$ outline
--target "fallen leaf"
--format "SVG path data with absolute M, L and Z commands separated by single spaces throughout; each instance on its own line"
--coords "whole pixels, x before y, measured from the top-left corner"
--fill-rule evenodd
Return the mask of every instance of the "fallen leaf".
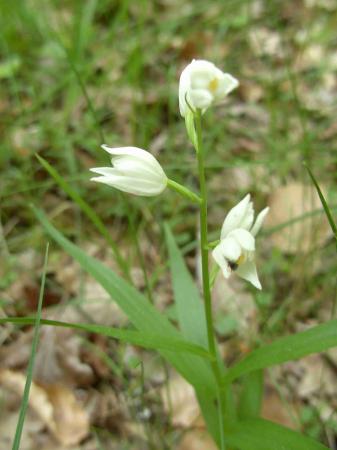
M 64 386 L 58 385 L 42 386 L 32 381 L 29 399 L 29 405 L 52 434 L 58 442 L 67 447 L 71 447 L 82 441 L 89 434 L 89 421 L 87 412 L 79 403 L 70 389 Z M 26 380 L 25 375 L 20 372 L 16 372 L 11 370 L 4 369 L 0 371 L 0 385 L 22 397 Z
M 209 435 L 205 430 L 191 430 L 186 433 L 179 444 L 176 450 L 217 450 L 218 448 L 212 439 Z
M 81 360 L 82 339 L 73 330 L 53 327 L 43 327 L 41 331 L 41 338 L 35 360 L 34 375 L 35 380 L 46 385 L 50 385 L 61 383 L 68 386 L 83 386 L 92 384 L 94 377 L 92 368 Z
M 270 211 L 266 218 L 265 229 L 276 227 L 305 214 L 309 214 L 314 211 L 323 208 L 316 191 L 313 187 L 294 182 L 276 189 L 272 194 L 269 200 Z M 317 246 L 323 245 L 331 235 L 330 229 L 324 213 L 307 217 L 273 233 L 268 238 L 273 244 L 285 253 L 294 254 L 301 252 L 305 253 L 311 250 Z
M 266 419 L 274 422 L 291 428 L 296 429 L 296 424 L 295 426 L 290 410 L 294 415 L 294 407 L 287 401 L 282 401 L 279 394 L 276 390 L 269 387 L 266 391 L 266 394 L 264 395 L 262 407 L 262 417 Z
M 167 413 L 172 415 L 172 423 L 174 426 L 187 428 L 193 425 L 200 415 L 200 411 L 193 387 L 178 374 L 169 380 L 168 385 L 163 388 L 161 392 L 164 408 Z

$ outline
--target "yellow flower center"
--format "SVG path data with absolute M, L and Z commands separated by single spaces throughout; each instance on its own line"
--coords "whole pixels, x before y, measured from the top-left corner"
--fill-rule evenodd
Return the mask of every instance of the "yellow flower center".
M 219 83 L 218 79 L 216 78 L 215 78 L 210 81 L 208 86 L 209 90 L 213 93 L 217 90 Z
M 245 262 L 246 258 L 244 255 L 245 254 L 241 254 L 241 255 L 236 262 L 236 263 L 238 266 Z

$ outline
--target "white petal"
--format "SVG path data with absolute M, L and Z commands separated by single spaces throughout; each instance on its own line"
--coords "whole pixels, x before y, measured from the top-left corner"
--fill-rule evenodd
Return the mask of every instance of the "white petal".
M 253 203 L 251 202 L 249 202 L 246 211 L 246 213 L 238 227 L 238 228 L 242 228 L 248 230 L 251 228 L 254 220 L 254 212 Z
M 216 91 L 215 95 L 217 99 L 220 99 L 226 96 L 232 91 L 239 86 L 239 81 L 231 75 L 227 73 L 223 73 L 218 69 L 221 73 L 222 74 L 218 75 L 219 79 L 219 85 Z
M 214 99 L 213 95 L 207 90 L 205 89 L 191 89 L 189 93 L 189 97 L 190 103 L 193 108 L 206 109 L 210 106 Z
M 222 251 L 223 256 L 228 260 L 232 262 L 236 262 L 238 260 L 242 253 L 242 249 L 240 245 L 237 240 L 233 237 L 228 236 L 230 237 L 228 237 L 221 241 L 219 245 Z
M 251 252 L 255 251 L 255 238 L 253 237 L 251 233 L 244 229 L 239 228 L 234 230 L 229 233 L 228 238 L 234 238 L 238 243 L 241 247 L 243 249 L 249 252 Z
M 126 147 L 122 147 L 112 148 L 104 144 L 101 147 L 110 154 L 116 156 L 132 156 L 151 164 L 155 161 L 155 163 L 159 164 L 152 154 L 147 151 L 140 148 L 130 146 Z
M 221 239 L 224 239 L 228 234 L 232 230 L 239 227 L 241 223 L 244 219 L 247 213 L 247 210 L 249 206 L 250 198 L 250 194 L 247 194 L 238 204 L 229 211 L 223 223 L 221 231 Z
M 225 278 L 229 278 L 231 274 L 231 270 L 229 266 L 228 262 L 224 256 L 221 246 L 221 242 L 218 246 L 216 246 L 212 252 L 212 255 L 217 264 L 219 265 L 222 271 Z
M 105 176 L 117 175 L 115 174 L 117 173 L 115 169 L 111 167 L 99 167 L 97 168 L 91 168 L 89 169 L 91 172 L 99 174 Z
M 208 86 L 210 81 L 215 78 L 216 74 L 216 66 L 212 63 L 208 61 L 202 60 L 195 60 L 190 64 L 190 68 L 189 72 L 191 81 L 191 89 L 206 89 Z
M 111 159 L 114 167 L 121 175 L 132 176 L 137 177 L 141 179 L 150 179 L 155 182 L 160 182 L 162 180 L 167 178 L 163 170 L 157 161 L 150 163 L 132 156 L 118 156 Z
M 222 273 L 225 279 L 227 279 L 231 276 L 232 272 L 230 266 L 227 264 L 228 265 L 224 266 L 221 267 Z
M 105 145 L 101 147 L 109 153 L 113 155 L 112 160 L 114 167 L 109 170 L 114 170 L 114 172 L 107 173 L 107 175 L 113 174 L 114 175 L 122 175 L 130 177 L 135 177 L 139 179 L 151 180 L 153 183 L 166 184 L 167 182 L 167 178 L 159 162 L 148 152 L 142 149 L 135 147 L 131 147 L 111 148 Z M 105 173 L 101 168 L 91 170 L 100 174 L 105 175 Z
M 237 274 L 242 278 L 249 282 L 258 289 L 262 289 L 261 283 L 260 282 L 258 278 L 255 262 L 253 261 L 248 261 L 240 265 L 236 271 Z
M 251 230 L 250 231 L 253 236 L 256 236 L 259 231 L 260 230 L 265 218 L 268 213 L 270 208 L 268 207 L 266 207 L 259 213 Z
M 189 96 L 188 94 L 190 90 L 190 72 L 189 74 L 190 69 L 188 65 L 182 72 L 180 77 L 179 84 L 179 105 L 180 113 L 184 118 L 188 107 L 186 103 L 185 95 L 186 97 L 187 95 L 187 99 L 189 102 Z
M 118 175 L 113 175 L 97 177 L 92 178 L 91 181 L 102 183 L 116 188 L 122 191 L 136 195 L 145 196 L 154 196 L 160 194 L 166 188 L 166 184 L 153 183 L 152 181 L 148 180 L 140 180 L 136 178 Z

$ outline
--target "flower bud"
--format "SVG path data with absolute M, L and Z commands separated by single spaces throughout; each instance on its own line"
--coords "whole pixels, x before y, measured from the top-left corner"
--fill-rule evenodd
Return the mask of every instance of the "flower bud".
M 140 148 L 132 147 L 111 148 L 103 144 L 102 148 L 113 156 L 111 160 L 113 167 L 103 167 L 89 169 L 101 176 L 91 178 L 92 181 L 103 183 L 116 188 L 122 191 L 141 196 L 155 196 L 163 192 L 167 185 L 167 177 L 157 160 L 148 152 Z
M 181 72 L 179 87 L 179 106 L 181 114 L 184 118 L 190 105 L 193 110 L 200 109 L 204 112 L 213 103 L 221 100 L 229 94 L 234 89 L 239 85 L 239 81 L 229 74 L 223 72 L 212 63 L 205 60 L 194 60 Z

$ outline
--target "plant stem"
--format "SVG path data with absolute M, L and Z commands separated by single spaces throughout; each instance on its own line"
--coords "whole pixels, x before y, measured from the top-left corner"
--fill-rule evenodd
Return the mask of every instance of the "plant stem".
M 207 195 L 205 175 L 204 164 L 204 157 L 202 145 L 201 114 L 198 110 L 196 116 L 197 146 L 198 168 L 199 174 L 200 194 L 202 201 L 200 205 L 200 245 L 202 265 L 202 274 L 203 290 L 205 313 L 206 317 L 207 331 L 209 352 L 216 358 L 215 340 L 213 328 L 213 322 L 211 300 L 208 263 L 208 252 L 207 248 L 208 244 L 207 209 Z
M 203 291 L 204 303 L 207 331 L 208 345 L 209 351 L 214 358 L 212 365 L 212 369 L 217 382 L 219 419 L 221 450 L 225 450 L 224 431 L 224 414 L 222 397 L 221 392 L 221 376 L 215 343 L 215 339 L 213 323 L 210 281 L 208 262 L 208 245 L 207 204 L 207 193 L 204 164 L 204 155 L 202 143 L 201 110 L 197 110 L 195 114 L 197 141 L 197 151 L 199 179 L 201 203 L 199 207 L 200 211 L 200 245 L 202 268 L 202 273 Z
M 191 201 L 200 205 L 202 202 L 201 198 L 196 194 L 184 186 L 174 181 L 175 180 L 168 179 L 167 184 L 167 186 L 173 190 L 174 190 Z

